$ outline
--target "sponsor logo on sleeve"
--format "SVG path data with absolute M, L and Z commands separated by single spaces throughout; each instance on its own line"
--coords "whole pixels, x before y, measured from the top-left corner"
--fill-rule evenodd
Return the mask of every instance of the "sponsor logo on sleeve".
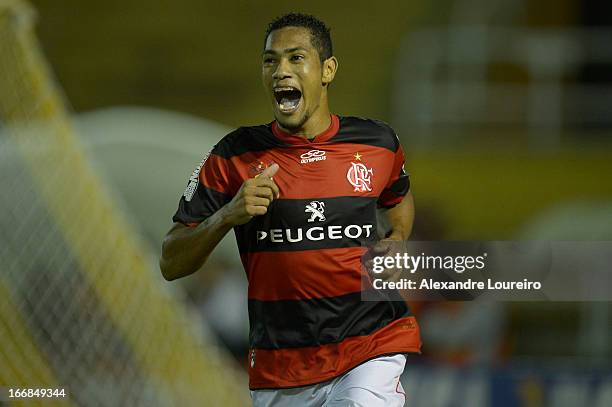
M 196 168 L 192 173 L 189 179 L 188 184 L 185 190 L 183 195 L 186 201 L 189 202 L 191 201 L 197 189 L 199 182 L 199 176 L 201 169 L 210 155 L 212 149 L 208 152 L 207 152 L 199 164 Z

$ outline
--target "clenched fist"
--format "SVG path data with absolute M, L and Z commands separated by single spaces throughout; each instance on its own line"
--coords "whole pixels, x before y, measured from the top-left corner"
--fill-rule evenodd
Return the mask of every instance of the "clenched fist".
M 267 168 L 256 178 L 247 179 L 242 185 L 235 196 L 226 206 L 226 215 L 229 221 L 233 226 L 247 223 L 255 216 L 266 214 L 269 206 L 273 200 L 279 197 L 279 188 L 272 179 L 279 169 L 279 164 L 273 164 Z

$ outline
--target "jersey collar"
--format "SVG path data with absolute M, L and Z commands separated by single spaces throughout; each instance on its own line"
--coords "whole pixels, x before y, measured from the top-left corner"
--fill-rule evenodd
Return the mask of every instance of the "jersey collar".
M 316 136 L 311 141 L 299 135 L 289 133 L 281 129 L 275 120 L 272 124 L 272 133 L 279 139 L 290 144 L 303 144 L 324 142 L 327 141 L 337 134 L 340 126 L 338 115 L 330 114 L 331 122 L 329 127 L 324 131 Z

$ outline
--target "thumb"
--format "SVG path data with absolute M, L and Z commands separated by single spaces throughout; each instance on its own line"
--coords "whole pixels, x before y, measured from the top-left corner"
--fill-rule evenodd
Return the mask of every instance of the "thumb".
M 274 163 L 265 169 L 264 170 L 260 175 L 260 177 L 268 178 L 272 178 L 277 172 L 279 169 L 280 168 L 278 164 Z

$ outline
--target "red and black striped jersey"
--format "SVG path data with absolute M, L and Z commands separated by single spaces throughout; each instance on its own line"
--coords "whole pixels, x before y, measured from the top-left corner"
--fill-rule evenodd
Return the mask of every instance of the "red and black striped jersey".
M 409 179 L 404 169 L 404 154 L 395 133 L 387 124 L 375 120 L 332 115 L 331 127 L 311 140 L 283 132 L 275 122 L 265 125 L 239 128 L 223 138 L 192 174 L 173 220 L 191 226 L 197 225 L 230 201 L 245 180 L 255 176 L 275 162 L 281 167 L 273 178 L 280 190 L 280 198 L 272 202 L 266 215 L 254 217 L 250 222 L 234 228 L 240 254 L 248 279 L 248 302 L 250 326 L 250 389 L 302 386 L 329 380 L 374 357 L 385 354 L 419 352 L 421 343 L 418 326 L 405 302 L 381 297 L 380 301 L 362 301 L 364 274 L 361 259 L 365 252 L 377 239 L 376 211 L 378 207 L 391 207 L 400 202 L 409 189 Z

